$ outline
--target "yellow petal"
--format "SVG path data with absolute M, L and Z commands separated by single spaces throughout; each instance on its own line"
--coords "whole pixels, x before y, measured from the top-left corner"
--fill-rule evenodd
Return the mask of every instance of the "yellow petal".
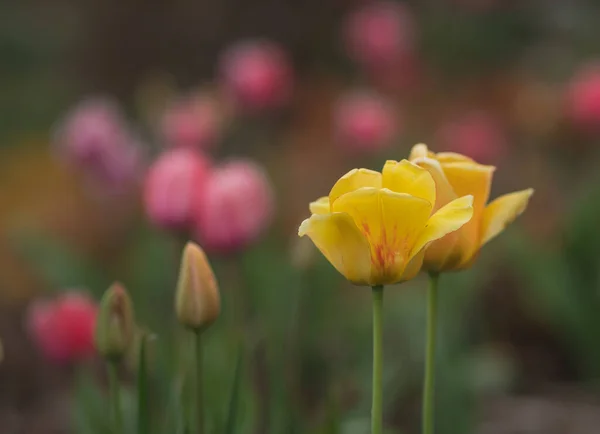
M 399 282 L 403 282 L 412 279 L 418 275 L 422 268 L 425 253 L 425 249 L 421 249 L 421 251 L 410 260 L 405 269 L 399 281 Z
M 424 157 L 426 158 L 416 158 L 413 162 L 428 171 L 434 181 L 436 190 L 436 200 L 434 208 L 434 212 L 440 208 L 458 197 L 448 180 L 439 162 L 435 159 Z
M 407 160 L 403 160 L 399 162 L 388 160 L 385 164 L 382 173 L 382 187 L 398 193 L 404 193 L 427 200 L 432 204 L 435 204 L 436 190 L 434 180 L 427 170 Z
M 338 197 L 363 187 L 368 187 L 381 188 L 382 182 L 382 177 L 380 172 L 367 169 L 353 169 L 340 178 L 334 185 L 331 190 L 329 196 L 330 203 L 333 204 Z
M 474 163 L 474 160 L 464 155 L 458 153 L 452 152 L 440 152 L 436 154 L 436 159 L 442 163 L 465 162 Z
M 482 220 L 482 231 L 481 246 L 488 242 L 504 230 L 505 227 L 516 219 L 526 208 L 529 200 L 534 191 L 533 189 L 528 189 L 511 193 L 501 196 L 490 203 L 484 210 Z
M 464 239 L 463 248 L 471 250 L 463 253 L 465 257 L 469 257 L 475 254 L 479 248 L 479 241 L 481 238 L 481 222 L 482 214 L 489 197 L 493 175 L 495 167 L 466 162 L 454 162 L 452 163 L 441 163 L 442 167 L 447 178 L 458 196 L 472 195 L 474 197 L 473 206 L 473 217 L 461 230 Z
M 413 160 L 417 158 L 423 158 L 427 157 L 431 158 L 435 158 L 435 154 L 433 152 L 429 151 L 427 146 L 425 144 L 421 143 L 413 146 L 409 155 L 409 160 Z
M 328 196 L 324 196 L 314 201 L 309 204 L 309 209 L 312 214 L 326 214 L 330 213 L 330 209 L 329 198 Z
M 350 281 L 358 285 L 368 285 L 371 272 L 371 265 L 368 241 L 358 229 L 349 215 L 342 213 L 334 213 L 332 214 L 314 214 L 302 223 L 298 231 L 299 236 L 307 235 L 333 266 Z
M 437 211 L 434 215 L 430 217 L 425 229 L 420 234 L 410 254 L 409 259 L 411 259 L 431 242 L 439 239 L 447 234 L 457 230 L 470 220 L 473 214 L 473 196 L 465 196 L 451 202 Z
M 371 251 L 372 272 L 370 284 L 390 284 L 399 281 L 408 262 L 408 256 L 415 241 L 425 227 L 432 208 L 431 202 L 407 194 L 393 192 L 387 189 L 363 188 L 341 196 L 332 206 L 333 212 L 343 212 L 349 214 L 368 241 Z
M 474 244 L 464 231 L 464 225 L 463 227 L 433 242 L 425 249 L 425 258 L 423 268 L 431 272 L 439 272 L 452 271 L 457 269 L 466 261 L 470 260 L 473 256 L 473 252 L 478 249 L 472 246 Z
M 451 163 L 442 163 L 441 165 L 448 180 L 452 186 L 457 196 L 473 195 L 474 198 L 473 205 L 475 212 L 482 211 L 488 201 L 493 174 L 496 167 L 466 162 L 453 162 Z

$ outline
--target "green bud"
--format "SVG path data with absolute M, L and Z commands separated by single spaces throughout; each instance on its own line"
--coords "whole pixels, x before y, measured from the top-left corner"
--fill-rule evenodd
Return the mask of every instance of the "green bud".
M 196 331 L 203 329 L 211 325 L 218 317 L 220 313 L 220 298 L 218 286 L 212 269 L 203 250 L 197 244 L 189 242 L 184 249 L 176 292 L 175 301 L 175 311 L 178 321 L 185 326 Z
M 135 332 L 135 325 L 134 314 L 131 300 L 125 288 L 119 283 L 114 283 L 105 293 L 102 298 L 98 315 L 96 327 L 96 346 L 99 354 L 107 360 L 118 361 L 122 359 L 127 353 L 133 343 Z

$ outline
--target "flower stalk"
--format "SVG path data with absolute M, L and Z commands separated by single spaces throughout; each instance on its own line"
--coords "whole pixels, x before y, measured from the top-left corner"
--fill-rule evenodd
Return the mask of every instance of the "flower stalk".
M 124 434 L 120 391 L 120 384 L 118 376 L 118 362 L 114 361 L 108 361 L 107 365 L 109 381 L 110 401 L 112 417 L 112 434 Z
M 203 360 L 202 337 L 202 332 L 198 330 L 194 332 L 195 337 L 194 341 L 195 353 L 195 380 L 196 384 L 195 391 L 195 405 L 197 417 L 197 434 L 204 434 L 205 430 L 205 420 L 203 389 Z
M 194 356 L 193 382 L 194 386 L 194 405 L 196 417 L 196 433 L 205 434 L 205 416 L 203 396 L 203 349 L 202 334 L 218 317 L 220 313 L 220 298 L 218 286 L 212 269 L 204 252 L 198 245 L 190 242 L 184 248 L 181 265 L 175 297 L 175 311 L 177 318 L 182 325 L 187 328 L 193 338 Z M 186 422 L 191 424 L 190 419 Z
M 372 286 L 373 312 L 373 362 L 372 385 L 372 400 L 371 423 L 371 434 L 382 434 L 383 430 L 383 399 L 382 382 L 383 360 L 383 291 L 384 289 L 382 285 Z
M 112 418 L 113 434 L 124 434 L 120 390 L 120 384 L 118 374 L 119 365 L 130 349 L 133 343 L 135 330 L 135 322 L 132 302 L 124 286 L 116 282 L 104 293 L 100 305 L 96 326 L 95 343 L 98 352 L 107 363 L 110 395 L 110 403 Z
M 434 273 L 430 273 L 429 278 L 429 287 L 427 299 L 427 326 L 425 368 L 425 374 L 423 390 L 423 402 L 422 413 L 423 417 L 422 426 L 422 434 L 434 434 L 434 412 L 435 390 L 435 369 L 437 337 L 437 318 L 438 290 L 439 274 Z

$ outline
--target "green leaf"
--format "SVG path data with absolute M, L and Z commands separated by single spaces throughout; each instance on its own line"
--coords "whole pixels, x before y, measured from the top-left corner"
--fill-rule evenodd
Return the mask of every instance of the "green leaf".
M 138 434 L 150 434 L 150 418 L 148 396 L 149 398 L 148 377 L 147 354 L 147 347 L 148 343 L 152 337 L 145 333 L 143 333 L 140 339 L 138 357 L 137 384 L 137 430 Z
M 239 395 L 240 396 L 242 372 L 243 350 L 243 344 L 240 344 L 239 351 L 235 367 L 233 380 L 229 402 L 228 415 L 226 421 L 226 427 L 223 434 L 233 434 L 235 431 L 237 419 Z

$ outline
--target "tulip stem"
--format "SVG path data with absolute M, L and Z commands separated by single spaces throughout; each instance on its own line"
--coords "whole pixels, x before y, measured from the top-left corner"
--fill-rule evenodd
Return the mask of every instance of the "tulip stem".
M 195 374 L 196 388 L 196 394 L 195 396 L 196 400 L 197 422 L 197 434 L 204 434 L 205 420 L 204 414 L 203 395 L 203 362 L 202 339 L 202 330 L 194 330 L 195 338 L 195 362 L 196 370 Z
M 434 411 L 435 389 L 435 372 L 436 350 L 437 320 L 438 288 L 439 274 L 430 273 L 429 282 L 427 314 L 427 328 L 426 347 L 425 370 L 424 386 L 423 390 L 422 429 L 423 434 L 434 434 Z
M 372 288 L 373 306 L 373 365 L 372 388 L 371 434 L 382 434 L 383 424 L 383 403 L 382 382 L 383 360 L 383 344 L 382 340 L 383 330 L 383 286 L 379 285 Z
M 113 361 L 108 361 L 107 366 L 109 380 L 110 402 L 112 409 L 113 434 L 123 434 L 123 430 L 122 411 L 120 395 L 120 385 L 118 375 L 118 363 Z

